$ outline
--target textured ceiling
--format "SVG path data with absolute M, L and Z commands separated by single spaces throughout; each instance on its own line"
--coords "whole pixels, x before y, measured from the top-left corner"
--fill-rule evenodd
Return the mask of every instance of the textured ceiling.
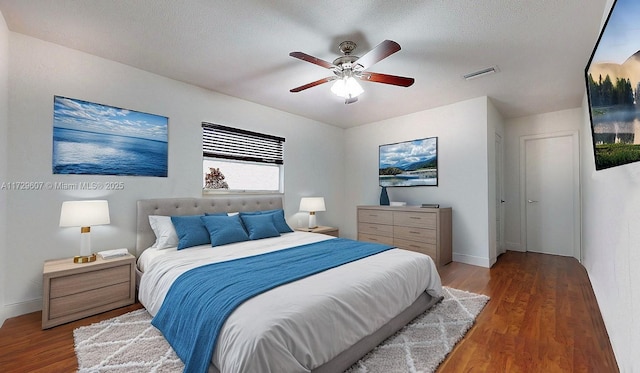
M 10 30 L 69 47 L 191 84 L 330 124 L 346 128 L 402 115 L 481 96 L 489 96 L 505 119 L 576 107 L 581 104 L 585 90 L 584 70 L 596 42 L 607 0 L 490 0 L 350 1 L 248 0 L 228 1 L 192 0 L 0 0 L 0 9 Z M 344 39 L 358 43 L 355 54 L 360 56 L 385 39 L 395 40 L 403 49 L 371 67 L 368 71 L 416 78 L 415 84 L 408 88 L 368 82 L 361 83 L 365 91 L 357 103 L 347 105 L 330 91 L 331 82 L 297 93 L 290 93 L 289 89 L 332 75 L 329 70 L 289 57 L 291 51 L 300 51 L 331 62 L 339 53 L 337 46 Z M 494 65 L 498 67 L 499 73 L 467 81 L 461 76 Z

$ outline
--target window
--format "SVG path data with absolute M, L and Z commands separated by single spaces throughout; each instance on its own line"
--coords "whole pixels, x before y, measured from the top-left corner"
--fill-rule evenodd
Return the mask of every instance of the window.
M 220 125 L 202 122 L 203 160 L 203 192 L 270 192 L 274 193 L 283 192 L 283 146 L 286 139 L 278 137 Z

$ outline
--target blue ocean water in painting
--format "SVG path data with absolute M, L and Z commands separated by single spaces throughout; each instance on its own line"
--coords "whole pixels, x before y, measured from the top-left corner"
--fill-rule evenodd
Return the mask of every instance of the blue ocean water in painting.
M 53 174 L 60 174 L 125 175 L 167 177 L 168 146 L 167 142 L 151 140 L 133 137 L 66 129 L 58 127 L 53 127 Z

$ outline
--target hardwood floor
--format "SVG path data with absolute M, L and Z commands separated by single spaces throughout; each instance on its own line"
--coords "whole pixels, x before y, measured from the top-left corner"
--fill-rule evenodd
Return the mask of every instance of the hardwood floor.
M 541 254 L 508 252 L 501 256 L 492 270 L 458 263 L 452 263 L 440 269 L 443 285 L 488 295 L 492 298 L 479 316 L 474 326 L 441 365 L 437 372 L 619 372 L 618 367 L 586 271 L 575 259 Z M 72 372 L 78 369 L 74 352 L 73 329 L 141 308 L 136 304 L 47 330 L 41 330 L 41 316 L 39 312 L 8 319 L 0 330 L 0 372 Z
M 458 263 L 452 263 L 440 271 L 443 284 L 456 288 L 488 295 L 491 299 L 478 317 L 474 326 L 439 368 L 439 372 L 618 372 L 617 363 L 586 271 L 574 258 L 532 253 L 507 252 L 501 256 L 491 270 Z

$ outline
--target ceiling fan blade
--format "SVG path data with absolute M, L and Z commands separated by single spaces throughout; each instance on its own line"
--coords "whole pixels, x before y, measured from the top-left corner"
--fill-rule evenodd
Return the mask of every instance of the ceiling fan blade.
M 360 77 L 361 80 L 366 81 L 381 83 L 399 86 L 408 87 L 412 85 L 416 81 L 412 78 L 405 77 L 378 73 L 368 72 L 364 72 Z
M 400 50 L 401 48 L 399 44 L 393 41 L 389 40 L 385 40 L 379 44 L 374 48 L 356 61 L 354 63 L 362 66 L 363 70 L 365 70 L 383 59 Z
M 318 80 L 304 85 L 290 90 L 290 92 L 295 93 L 299 92 L 318 85 L 337 79 L 336 75 L 331 77 L 329 77 L 323 78 Z
M 292 57 L 300 59 L 304 61 L 312 63 L 328 69 L 334 68 L 338 68 L 334 64 L 318 58 L 312 56 L 302 52 L 291 52 L 289 55 Z

